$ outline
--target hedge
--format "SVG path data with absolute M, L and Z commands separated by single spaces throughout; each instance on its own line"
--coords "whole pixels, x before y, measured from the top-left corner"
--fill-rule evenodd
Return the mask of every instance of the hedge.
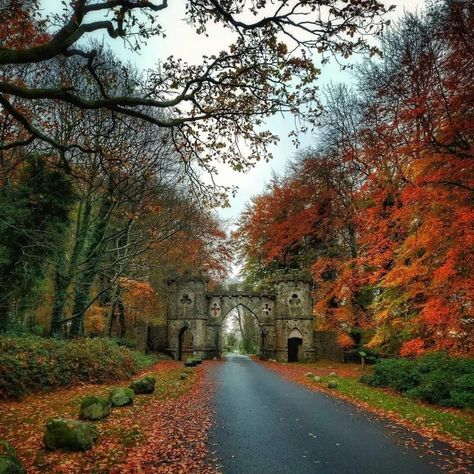
M 79 382 L 100 383 L 128 378 L 142 368 L 152 364 L 155 359 L 118 344 L 112 340 L 103 338 L 66 340 L 51 339 L 34 336 L 24 337 L 0 337 L 0 399 L 19 398 L 24 395 L 35 391 L 48 390 L 56 387 L 72 385 Z
M 452 357 L 445 353 L 439 352 L 437 353 L 430 353 L 415 359 L 404 358 L 380 360 L 374 367 L 373 372 L 362 377 L 361 381 L 371 386 L 392 388 L 417 399 L 443 406 L 465 408 L 474 408 L 474 358 L 460 358 Z

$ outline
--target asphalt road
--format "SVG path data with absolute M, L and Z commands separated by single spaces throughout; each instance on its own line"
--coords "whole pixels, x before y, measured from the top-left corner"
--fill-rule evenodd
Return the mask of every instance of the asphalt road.
M 277 374 L 244 356 L 232 355 L 224 363 L 216 365 L 212 374 L 218 386 L 215 397 L 216 423 L 210 433 L 210 445 L 224 474 L 304 474 L 308 473 L 341 474 L 351 473 L 370 474 L 423 474 L 443 472 L 436 466 L 438 459 L 423 451 L 422 439 L 403 429 L 378 420 L 371 414 L 358 410 L 352 405 L 284 380 Z

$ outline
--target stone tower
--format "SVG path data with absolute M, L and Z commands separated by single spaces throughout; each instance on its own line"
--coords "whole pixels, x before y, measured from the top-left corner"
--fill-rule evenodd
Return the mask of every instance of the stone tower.
M 275 281 L 275 292 L 276 296 L 275 313 L 275 359 L 282 361 L 307 361 L 314 360 L 315 353 L 314 344 L 314 320 L 312 312 L 312 283 L 310 278 L 290 274 Z

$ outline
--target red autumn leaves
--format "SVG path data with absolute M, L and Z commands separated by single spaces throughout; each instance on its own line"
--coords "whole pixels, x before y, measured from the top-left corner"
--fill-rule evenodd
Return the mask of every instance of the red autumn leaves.
M 84 473 L 88 472 L 175 473 L 199 472 L 204 474 L 216 472 L 208 463 L 208 453 L 205 442 L 211 423 L 210 399 L 213 389 L 210 379 L 204 377 L 204 368 L 195 368 L 187 381 L 179 381 L 180 363 L 170 361 L 160 363 L 147 372 L 155 375 L 157 379 L 155 394 L 136 397 L 133 405 L 114 410 L 108 418 L 98 423 L 100 438 L 98 444 L 91 451 L 71 453 L 44 450 L 41 440 L 47 418 L 61 416 L 76 417 L 81 398 L 92 393 L 108 393 L 108 386 L 87 385 L 65 390 L 58 390 L 52 393 L 28 396 L 24 401 L 3 403 L 0 410 L 0 437 L 7 440 L 15 447 L 20 458 L 28 472 Z
M 355 330 L 369 330 L 368 346 L 389 354 L 416 355 L 432 350 L 446 350 L 453 354 L 473 354 L 474 288 L 474 210 L 472 204 L 474 185 L 472 84 L 474 79 L 472 56 L 472 31 L 474 16 L 472 7 L 459 2 L 439 3 L 422 16 L 408 15 L 385 36 L 383 41 L 384 59 L 359 65 L 355 92 L 344 86 L 334 86 L 327 91 L 327 107 L 321 118 L 322 124 L 318 146 L 300 154 L 284 177 L 275 178 L 267 192 L 256 197 L 242 217 L 242 223 L 237 233 L 241 251 L 247 260 L 247 270 L 254 281 L 263 281 L 278 269 L 297 268 L 310 271 L 315 284 L 315 320 L 318 327 L 338 330 L 341 344 L 347 348 L 357 342 L 349 335 Z

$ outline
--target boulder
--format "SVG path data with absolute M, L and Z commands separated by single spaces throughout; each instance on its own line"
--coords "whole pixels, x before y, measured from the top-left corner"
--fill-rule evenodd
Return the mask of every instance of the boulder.
M 109 396 L 109 400 L 114 407 L 119 407 L 131 404 L 133 403 L 135 393 L 133 389 L 124 387 L 117 387 L 112 389 Z
M 312 372 L 308 372 L 303 375 L 308 378 L 313 378 L 314 376 L 314 374 Z
M 327 385 L 328 388 L 332 389 L 336 389 L 338 385 L 336 380 L 330 380 Z
M 81 403 L 80 410 L 80 418 L 86 420 L 99 420 L 104 418 L 108 416 L 110 411 L 111 405 L 110 401 L 102 397 L 92 395 L 84 398 Z
M 95 424 L 72 419 L 58 418 L 53 418 L 48 421 L 46 425 L 46 431 L 43 438 L 44 445 L 49 449 L 62 449 L 68 451 L 82 451 L 90 449 L 98 439 L 98 432 Z
M 188 378 L 188 374 L 186 373 L 180 373 L 179 377 L 181 381 L 182 380 L 187 380 Z
M 15 449 L 7 442 L 3 440 L 0 440 L 0 474 L 26 474 L 26 471 L 21 464 L 17 456 Z
M 135 394 L 149 394 L 154 392 L 156 380 L 155 378 L 150 376 L 145 377 L 134 381 L 130 384 L 130 388 L 134 391 Z

